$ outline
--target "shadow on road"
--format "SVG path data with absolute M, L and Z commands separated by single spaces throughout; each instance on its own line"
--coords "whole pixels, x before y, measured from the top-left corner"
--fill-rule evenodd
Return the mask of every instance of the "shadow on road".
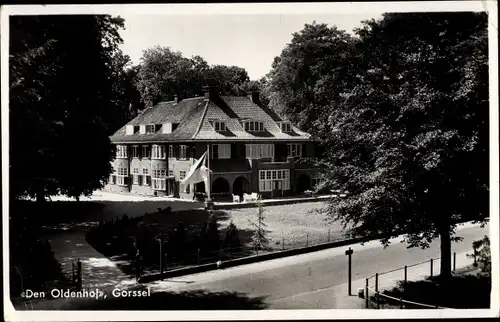
M 234 292 L 208 292 L 200 290 L 194 291 L 187 291 L 175 293 L 169 292 L 158 292 L 152 293 L 150 297 L 122 298 L 115 298 L 108 295 L 108 299 L 89 301 L 70 308 L 76 310 L 256 310 L 265 309 L 264 297 L 249 297 L 245 294 Z

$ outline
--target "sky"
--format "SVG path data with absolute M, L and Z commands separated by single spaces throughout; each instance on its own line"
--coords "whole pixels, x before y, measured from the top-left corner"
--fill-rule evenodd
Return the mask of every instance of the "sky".
M 352 29 L 361 26 L 361 21 L 373 18 L 379 18 L 380 14 L 370 13 L 362 14 L 301 14 L 231 15 L 173 15 L 131 14 L 121 15 L 125 20 L 125 29 L 121 33 L 124 42 L 121 47 L 124 52 L 129 55 L 134 64 L 139 63 L 143 50 L 150 48 L 157 45 L 169 47 L 173 50 L 182 52 L 185 57 L 190 57 L 198 55 L 204 58 L 209 65 L 235 65 L 246 69 L 251 80 L 259 79 L 270 71 L 273 60 L 292 39 L 292 33 L 302 30 L 306 23 L 326 23 L 331 26 L 333 25 L 352 34 Z

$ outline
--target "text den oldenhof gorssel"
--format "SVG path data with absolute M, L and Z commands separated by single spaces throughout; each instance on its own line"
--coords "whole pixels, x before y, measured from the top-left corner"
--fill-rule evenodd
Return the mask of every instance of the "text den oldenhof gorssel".
M 22 297 L 28 299 L 37 299 L 46 298 L 48 294 L 53 298 L 81 298 L 102 299 L 106 299 L 107 295 L 103 290 L 95 289 L 83 290 L 79 291 L 75 291 L 67 289 L 54 289 L 49 292 L 36 292 L 31 290 L 27 290 L 21 294 Z M 151 296 L 151 292 L 149 288 L 146 290 L 123 290 L 118 288 L 114 288 L 111 293 L 113 297 L 147 297 Z
M 102 290 L 96 289 L 88 289 L 78 291 L 74 291 L 69 289 L 52 289 L 48 294 L 53 298 L 82 298 L 97 299 L 106 298 L 106 294 Z M 27 290 L 20 295 L 27 299 L 38 299 L 47 297 L 47 292 L 36 292 L 31 290 Z

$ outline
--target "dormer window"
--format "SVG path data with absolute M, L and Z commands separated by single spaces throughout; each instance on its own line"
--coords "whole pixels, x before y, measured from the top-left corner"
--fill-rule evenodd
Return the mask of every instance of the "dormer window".
M 243 121 L 243 124 L 242 124 L 246 132 L 263 132 L 264 130 L 264 126 L 263 122 L 257 121 Z
M 126 128 L 126 135 L 133 135 L 134 133 L 134 125 L 127 125 Z
M 156 126 L 153 124 L 148 124 L 150 125 L 146 125 L 146 134 L 151 134 L 156 132 Z
M 286 122 L 282 122 L 284 123 L 281 123 L 281 128 L 282 132 L 291 132 L 291 124 Z
M 223 132 L 226 131 L 226 126 L 225 122 L 221 121 L 214 121 L 213 120 L 212 125 L 215 131 L 219 132 Z

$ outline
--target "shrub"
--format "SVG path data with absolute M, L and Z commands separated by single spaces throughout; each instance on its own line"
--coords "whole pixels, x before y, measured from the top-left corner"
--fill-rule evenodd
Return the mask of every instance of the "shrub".
M 35 291 L 43 289 L 46 282 L 63 279 L 61 266 L 55 258 L 50 244 L 46 239 L 42 238 L 43 234 L 41 227 L 36 221 L 30 220 L 31 216 L 27 215 L 23 216 L 16 214 L 10 218 L 10 292 L 11 296 L 19 296 L 23 290 L 30 289 Z M 34 216 L 41 216 L 44 214 L 35 213 Z
M 238 229 L 232 220 L 231 220 L 226 230 L 223 242 L 223 248 L 228 249 L 232 252 L 237 252 L 241 250 L 241 242 L 239 237 L 239 233 Z
M 474 253 L 466 255 L 469 257 L 474 257 L 475 261 L 475 265 L 481 269 L 481 275 L 487 277 L 491 277 L 491 255 L 490 240 L 488 236 L 484 236 L 484 238 L 480 240 L 473 242 L 473 247 Z

